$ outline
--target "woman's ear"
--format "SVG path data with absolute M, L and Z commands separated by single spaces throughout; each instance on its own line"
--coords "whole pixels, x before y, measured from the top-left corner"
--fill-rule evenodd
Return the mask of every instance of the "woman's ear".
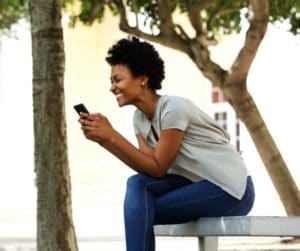
M 148 82 L 149 78 L 148 76 L 141 76 L 141 86 L 143 86 Z

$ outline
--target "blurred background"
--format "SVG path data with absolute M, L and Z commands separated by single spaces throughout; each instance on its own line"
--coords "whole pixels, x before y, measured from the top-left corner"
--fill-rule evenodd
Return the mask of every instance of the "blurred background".
M 118 19 L 108 13 L 104 22 L 88 27 L 79 24 L 74 28 L 69 28 L 67 18 L 63 18 L 66 60 L 65 87 L 69 159 L 72 182 L 73 217 L 80 250 L 115 250 L 124 250 L 123 211 L 122 206 L 126 180 L 134 172 L 96 144 L 88 141 L 82 135 L 73 106 L 78 103 L 84 103 L 90 111 L 103 113 L 109 118 L 113 126 L 136 145 L 132 124 L 133 107 L 119 108 L 114 96 L 109 92 L 110 84 L 110 68 L 104 60 L 108 49 L 113 43 L 127 35 L 118 30 Z M 13 33 L 9 36 L 1 35 L 0 40 L 0 112 L 1 116 L 0 131 L 0 251 L 20 250 L 35 250 L 36 218 L 36 195 L 34 165 L 32 99 L 32 74 L 30 30 L 28 23 L 22 21 L 13 27 Z M 300 126 L 299 111 L 300 104 L 299 93 L 300 89 L 299 76 L 300 38 L 290 34 L 283 29 L 274 28 L 270 25 L 251 70 L 248 82 L 248 87 L 294 178 L 300 188 L 299 156 Z M 265 169 L 247 132 L 241 122 L 238 135 L 235 129 L 236 119 L 233 110 L 226 102 L 215 102 L 213 98 L 218 93 L 185 54 L 154 44 L 164 60 L 166 67 L 166 76 L 161 94 L 179 95 L 191 99 L 204 111 L 216 118 L 216 114 L 222 116 L 221 123 L 226 123 L 234 144 L 238 141 L 240 149 L 255 183 L 257 195 L 255 205 L 249 215 L 285 215 L 284 209 Z M 220 44 L 211 50 L 212 56 L 222 67 L 229 69 L 243 42 L 244 36 L 243 30 L 240 35 L 232 35 L 224 38 Z M 197 243 L 195 239 L 189 238 L 182 239 L 162 238 L 157 242 L 158 250 L 181 250 L 189 246 L 189 250 L 197 250 Z M 233 247 L 249 245 L 249 238 L 235 239 L 221 238 L 221 249 L 229 250 Z M 272 238 L 261 238 L 254 243 L 265 247 L 276 240 Z

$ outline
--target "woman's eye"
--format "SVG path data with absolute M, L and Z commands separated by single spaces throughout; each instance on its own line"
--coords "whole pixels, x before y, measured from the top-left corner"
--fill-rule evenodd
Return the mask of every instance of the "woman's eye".
M 114 77 L 111 79 L 111 83 L 117 83 L 121 82 L 124 78 L 122 77 Z

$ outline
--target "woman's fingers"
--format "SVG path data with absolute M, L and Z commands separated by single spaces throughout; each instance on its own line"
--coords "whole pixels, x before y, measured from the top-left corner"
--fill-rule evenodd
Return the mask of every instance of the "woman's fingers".
M 85 133 L 90 132 L 97 129 L 101 124 L 101 118 L 99 116 L 95 116 L 94 114 L 83 117 L 82 117 L 79 121 L 81 125 L 81 128 Z
M 91 140 L 93 141 L 100 142 L 109 138 L 111 134 L 113 129 L 109 121 L 106 117 L 99 113 L 88 114 L 86 113 L 82 113 L 81 115 L 80 113 L 80 117 L 79 121 L 81 125 L 81 129 L 83 132 L 86 138 Z

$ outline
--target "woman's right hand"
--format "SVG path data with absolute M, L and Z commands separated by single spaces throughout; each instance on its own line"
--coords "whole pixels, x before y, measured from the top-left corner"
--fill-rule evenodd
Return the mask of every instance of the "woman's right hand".
M 115 131 L 108 119 L 103 115 L 99 113 L 92 114 L 82 113 L 81 112 L 79 121 L 81 125 L 81 128 L 86 138 L 97 143 L 102 144 L 108 141 L 112 138 L 112 136 Z

